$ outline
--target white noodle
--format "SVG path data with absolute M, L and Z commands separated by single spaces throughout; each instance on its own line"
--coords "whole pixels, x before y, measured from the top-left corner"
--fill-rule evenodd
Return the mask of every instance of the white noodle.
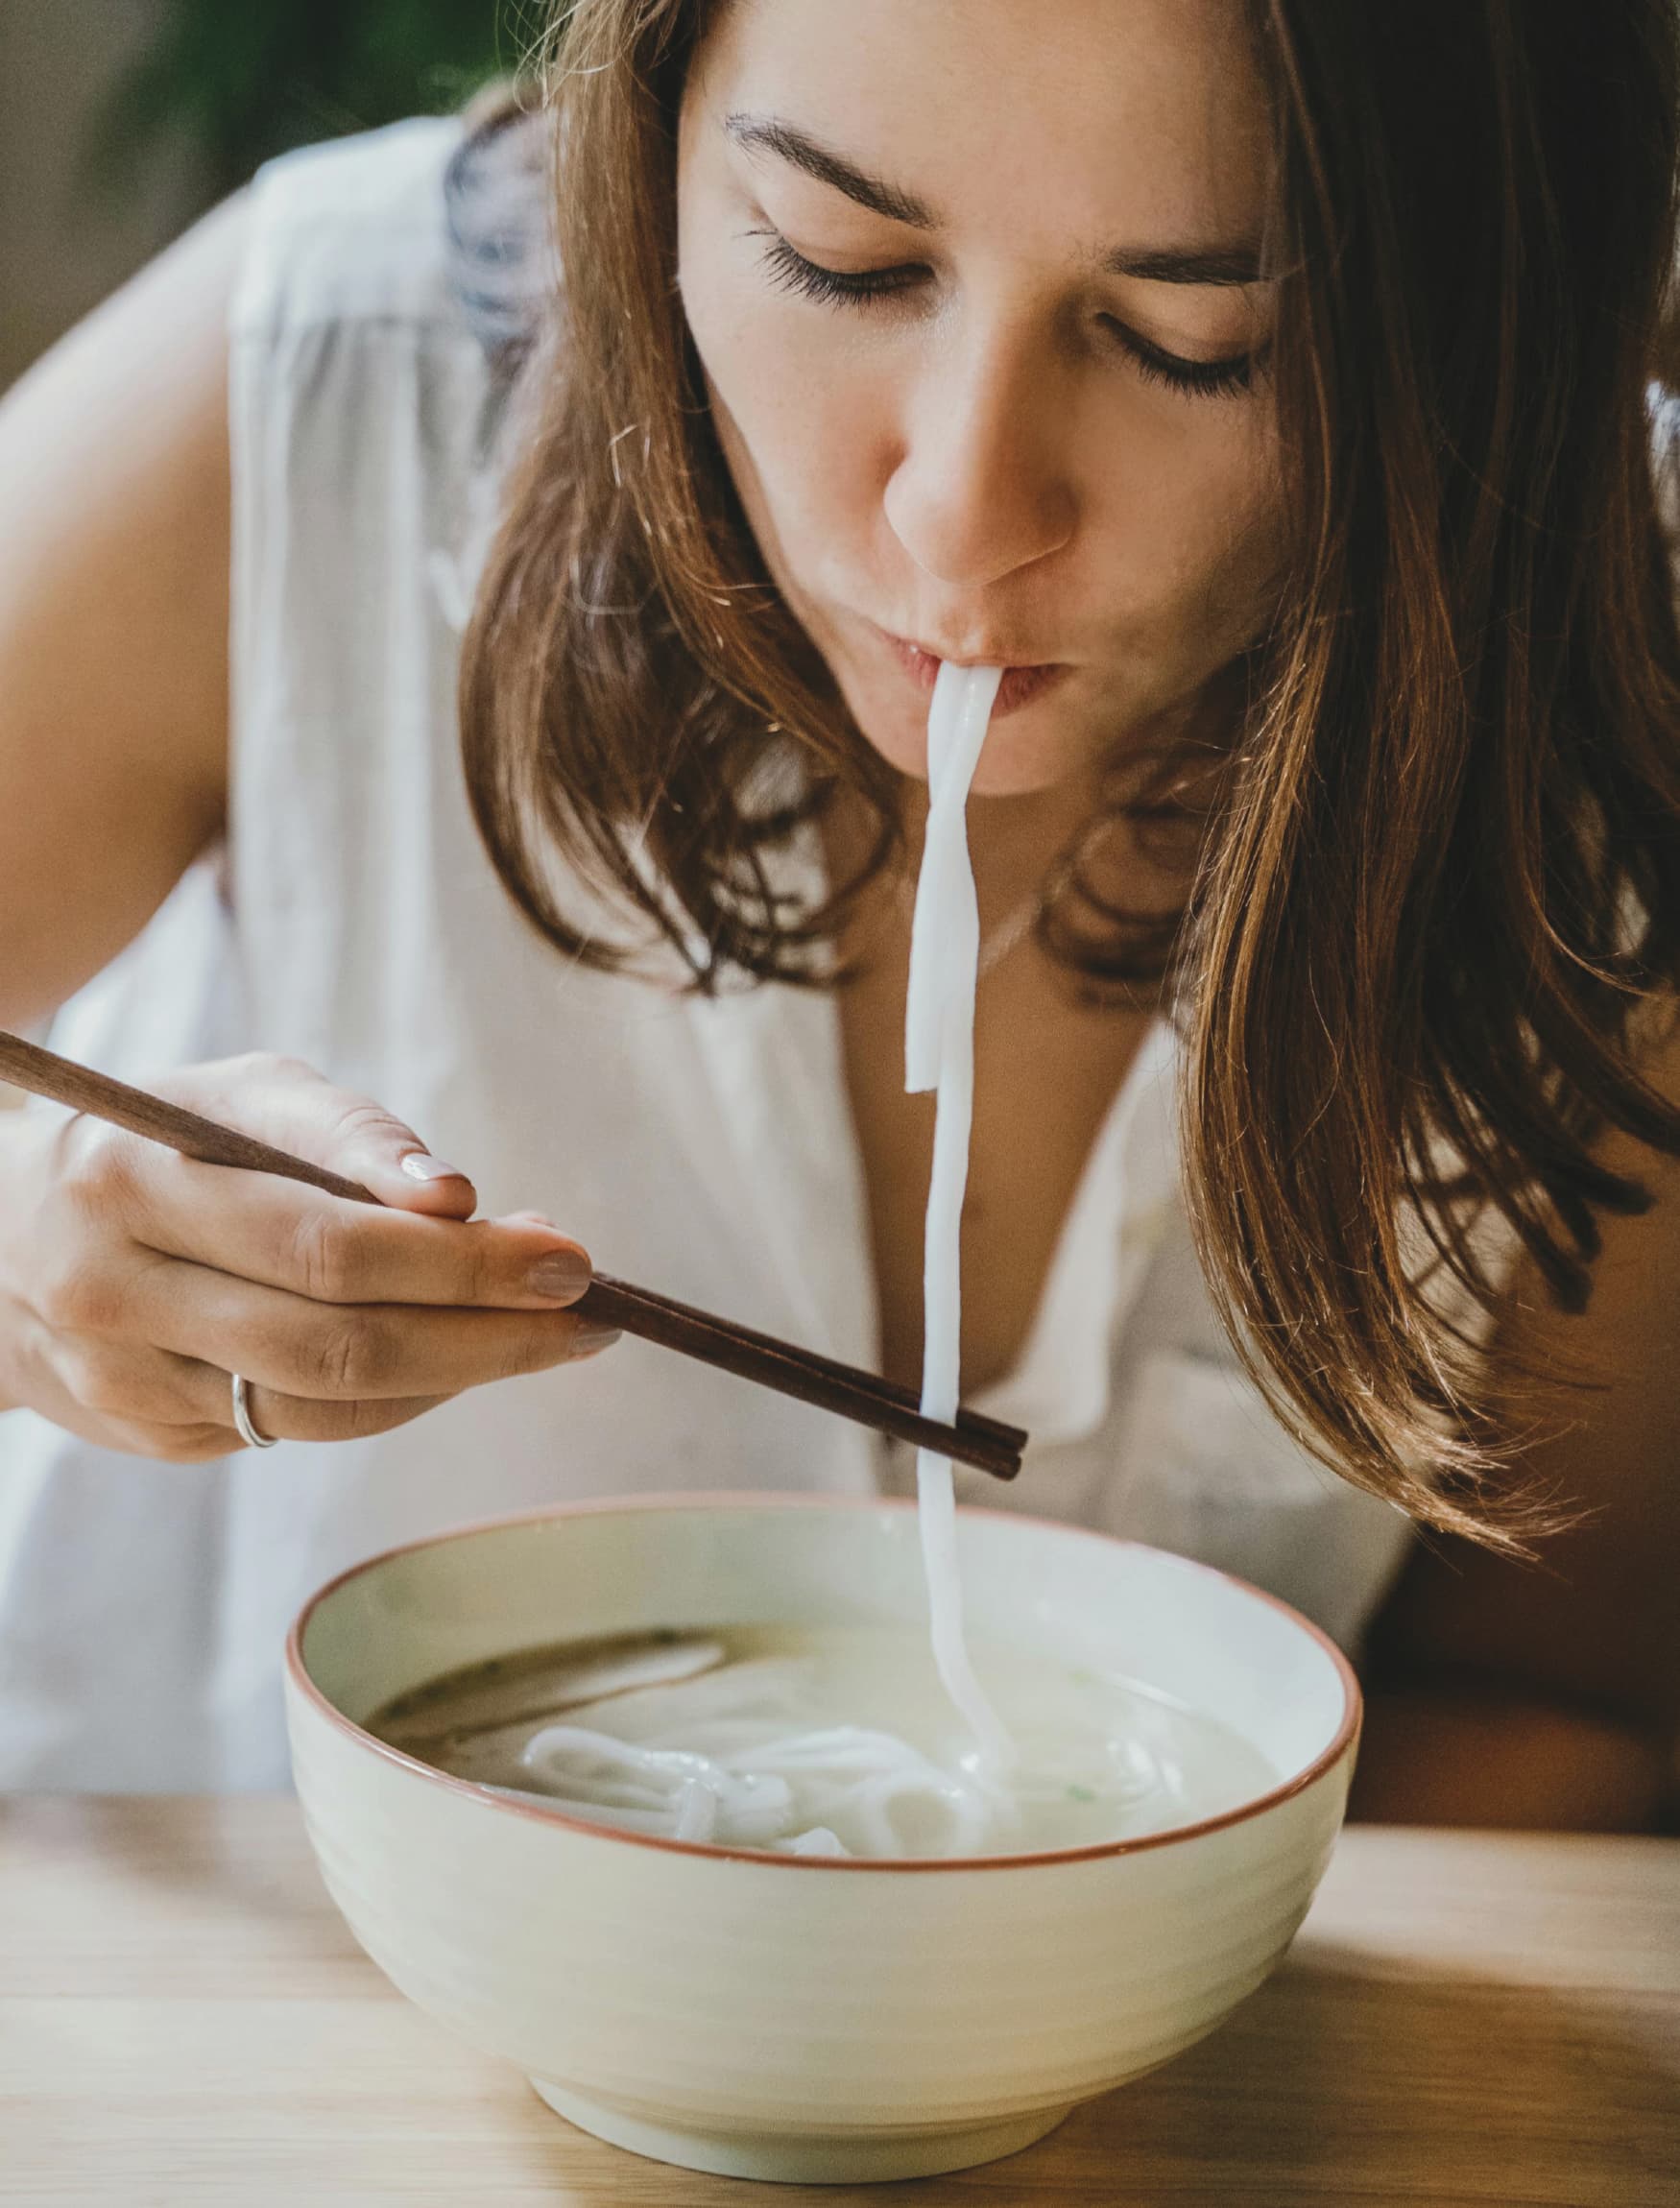
M 965 1854 L 981 1848 L 995 1821 L 997 1806 L 987 1789 L 936 1764 L 898 1736 L 853 1725 L 811 1728 L 801 1708 L 794 1680 L 784 1674 L 782 1695 L 766 1694 L 745 1665 L 711 1685 L 713 1708 L 741 1684 L 752 1717 L 733 1717 L 733 1745 L 702 1753 L 690 1745 L 701 1729 L 698 1713 L 675 1719 L 685 1745 L 680 1749 L 622 1740 L 584 1726 L 554 1724 L 535 1733 L 519 1758 L 536 1796 L 597 1822 L 688 1840 L 732 1846 L 795 1847 L 801 1852 L 877 1855 Z M 843 1824 L 855 1845 L 848 1849 L 831 1827 Z M 694 1699 L 699 1681 L 675 1702 Z
M 939 670 L 928 724 L 928 813 L 913 919 L 906 1011 L 906 1090 L 936 1090 L 935 1141 L 925 1226 L 923 1414 L 948 1423 L 957 1411 L 960 1388 L 960 1230 L 972 1115 L 974 1010 L 978 956 L 977 905 L 966 833 L 966 802 L 1002 675 L 997 667 L 960 667 L 947 660 Z M 1003 1767 L 1012 1760 L 1012 1742 L 972 1671 L 963 1631 L 955 1536 L 954 1484 L 949 1460 L 924 1449 L 917 1456 L 920 1521 L 935 1662 L 948 1695 L 975 1736 L 988 1765 Z

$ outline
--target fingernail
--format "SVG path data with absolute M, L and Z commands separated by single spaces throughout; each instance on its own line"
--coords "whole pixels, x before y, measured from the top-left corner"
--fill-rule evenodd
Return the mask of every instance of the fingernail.
M 621 1339 L 622 1330 L 589 1321 L 581 1321 L 573 1336 L 573 1358 L 593 1355 Z
M 451 1164 L 423 1152 L 413 1152 L 405 1155 L 400 1161 L 400 1168 L 405 1175 L 423 1184 L 452 1178 L 466 1181 L 468 1177 Z
M 532 1266 L 528 1275 L 528 1284 L 532 1291 L 540 1295 L 565 1303 L 575 1302 L 589 1285 L 592 1279 L 592 1268 L 587 1255 L 577 1250 L 562 1249 L 547 1253 Z

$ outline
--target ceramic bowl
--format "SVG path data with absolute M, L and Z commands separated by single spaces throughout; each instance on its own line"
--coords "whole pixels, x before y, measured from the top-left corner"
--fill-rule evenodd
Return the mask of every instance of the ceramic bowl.
M 948 1860 L 862 1861 L 736 1852 L 603 1830 L 477 1789 L 379 1743 L 360 1723 L 396 1694 L 458 1665 L 555 1640 L 673 1625 L 905 1623 L 924 1615 L 915 1511 L 897 1503 L 756 1497 L 588 1503 L 465 1529 L 379 1556 L 330 1583 L 305 1606 L 290 1637 L 287 1689 L 294 1766 L 304 1813 L 327 1885 L 362 1946 L 405 1994 L 473 2045 L 519 2066 L 551 2107 L 592 2133 L 657 2159 L 729 2175 L 813 2181 L 903 2177 L 972 2166 L 1029 2146 L 1076 2104 L 1157 2067 L 1212 2029 L 1274 1967 L 1305 1913 L 1341 1822 L 1358 1730 L 1359 1693 L 1345 1659 L 1314 1626 L 1252 1587 L 1174 1555 L 1013 1514 L 963 1513 L 958 1543 L 971 1628 L 1122 1672 L 1224 1719 L 1260 1749 L 1278 1777 L 1268 1791 L 1215 1818 L 1140 1839 L 1059 1854 Z

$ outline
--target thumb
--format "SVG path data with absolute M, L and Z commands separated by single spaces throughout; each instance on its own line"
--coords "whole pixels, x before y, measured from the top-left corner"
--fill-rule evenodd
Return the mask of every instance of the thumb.
M 363 1186 L 383 1205 L 442 1217 L 468 1220 L 477 1206 L 476 1190 L 466 1172 L 433 1155 L 419 1133 L 373 1099 L 337 1088 L 302 1062 L 258 1054 L 181 1072 L 171 1085 L 180 1101 L 270 1144 Z

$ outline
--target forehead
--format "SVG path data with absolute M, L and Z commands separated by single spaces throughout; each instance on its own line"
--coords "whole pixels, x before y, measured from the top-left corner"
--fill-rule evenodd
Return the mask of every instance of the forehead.
M 924 200 L 951 230 L 980 228 L 1100 251 L 1117 243 L 1222 242 L 1258 233 L 1266 182 L 1266 132 L 1262 95 L 1242 0 L 734 0 L 703 50 L 692 90 L 715 113 L 748 111 L 793 124 L 862 169 Z

